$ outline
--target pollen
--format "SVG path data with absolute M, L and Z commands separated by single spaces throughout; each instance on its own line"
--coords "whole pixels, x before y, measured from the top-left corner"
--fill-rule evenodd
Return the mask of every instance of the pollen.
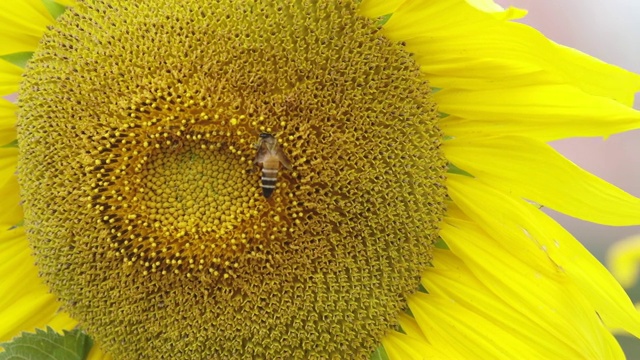
M 87 0 L 66 11 L 48 31 L 27 67 L 20 92 L 18 121 L 19 157 L 18 174 L 25 215 L 25 228 L 42 277 L 67 310 L 115 359 L 132 359 L 173 357 L 183 359 L 280 358 L 295 359 L 332 358 L 367 359 L 388 330 L 394 328 L 407 296 L 417 290 L 421 273 L 428 267 L 445 209 L 445 159 L 442 153 L 437 109 L 418 65 L 402 45 L 385 39 L 376 21 L 357 15 L 358 1 L 328 0 L 211 1 L 197 0 L 170 1 Z M 261 190 L 261 170 L 254 162 L 261 133 L 271 134 L 291 163 L 291 169 L 279 168 L 274 193 L 266 199 Z

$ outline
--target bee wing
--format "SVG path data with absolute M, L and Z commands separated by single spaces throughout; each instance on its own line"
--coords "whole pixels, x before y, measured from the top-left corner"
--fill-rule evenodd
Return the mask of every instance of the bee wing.
M 258 147 L 258 151 L 256 156 L 254 160 L 254 164 L 256 164 L 263 163 L 266 156 L 269 152 L 269 151 L 266 146 L 263 145 L 265 144 L 259 144 Z
M 292 169 L 291 162 L 284 152 L 283 153 L 282 149 L 278 148 L 277 151 L 277 155 L 282 165 L 289 170 L 291 170 Z

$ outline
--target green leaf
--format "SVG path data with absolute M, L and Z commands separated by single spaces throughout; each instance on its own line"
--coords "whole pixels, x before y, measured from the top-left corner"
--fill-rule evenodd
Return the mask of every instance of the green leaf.
M 20 52 L 16 53 L 8 54 L 0 56 L 0 58 L 22 68 L 25 68 L 27 62 L 29 61 L 33 54 L 33 52 Z
M 381 345 L 372 353 L 371 358 L 371 360 L 389 360 L 389 358 L 386 352 L 386 351 L 382 345 Z
M 56 19 L 66 10 L 66 6 L 60 4 L 52 0 L 41 0 L 42 2 L 54 19 Z
M 71 360 L 85 360 L 92 347 L 93 343 L 92 339 L 82 331 L 77 329 L 70 331 L 65 330 L 63 335 L 57 333 L 48 326 L 46 330 L 36 329 L 36 333 L 23 333 L 9 342 L 1 343 L 0 346 L 4 348 L 4 352 L 0 353 L 0 360 L 32 359 Z

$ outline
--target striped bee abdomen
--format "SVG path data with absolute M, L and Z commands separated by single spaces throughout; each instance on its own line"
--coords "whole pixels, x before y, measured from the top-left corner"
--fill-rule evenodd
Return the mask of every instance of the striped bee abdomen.
M 262 186 L 263 194 L 265 198 L 269 198 L 275 189 L 276 185 L 278 169 L 270 169 L 263 167 L 262 172 Z
M 254 163 L 258 165 L 262 165 L 262 174 L 261 183 L 264 197 L 269 198 L 275 190 L 278 171 L 281 164 L 287 169 L 291 169 L 291 164 L 289 160 L 282 150 L 278 145 L 278 143 L 273 135 L 266 133 L 262 133 L 257 147 L 258 151 Z

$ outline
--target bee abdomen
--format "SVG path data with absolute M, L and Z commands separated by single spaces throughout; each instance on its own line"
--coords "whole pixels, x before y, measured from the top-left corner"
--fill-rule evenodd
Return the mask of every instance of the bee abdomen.
M 263 195 L 265 198 L 269 198 L 275 189 L 276 185 L 277 176 L 278 170 L 276 169 L 270 169 L 262 168 L 262 183 Z

